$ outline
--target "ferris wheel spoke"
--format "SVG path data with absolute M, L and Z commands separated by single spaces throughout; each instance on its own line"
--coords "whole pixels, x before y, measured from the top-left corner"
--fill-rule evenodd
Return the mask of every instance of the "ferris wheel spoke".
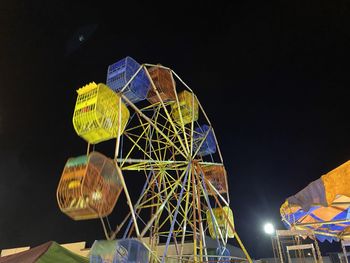
M 150 125 L 147 123 L 142 123 L 141 121 L 141 123 L 132 127 L 130 127 L 126 129 L 125 128 L 124 134 L 125 132 L 132 133 L 134 131 L 136 131 L 140 129 L 140 128 L 145 129 L 145 125 L 147 127 Z
M 183 148 L 183 144 L 181 139 L 180 137 L 181 131 L 177 129 L 176 125 L 175 128 L 168 127 L 172 120 L 166 117 L 158 111 L 157 114 L 156 119 L 155 117 L 154 121 L 160 129 L 170 140 L 174 142 L 175 145 L 179 144 L 178 146 L 179 148 Z M 168 149 L 164 149 L 163 153 L 165 155 L 167 151 L 166 150 L 171 148 L 172 147 L 161 135 L 160 137 L 158 133 L 156 133 L 156 135 L 158 142 L 162 142 L 162 144 Z M 159 111 L 162 108 L 158 108 Z M 165 158 L 164 156 L 163 159 Z
M 154 150 L 154 152 L 157 152 L 159 157 L 161 157 L 162 156 L 161 145 L 163 143 L 160 138 L 159 134 L 153 129 L 149 136 L 149 145 L 145 145 L 148 146 L 150 149 L 151 152 L 153 148 Z M 157 124 L 158 122 L 159 114 L 159 110 L 157 110 L 154 114 L 154 119 Z M 152 145 L 155 144 L 156 144 L 158 148 L 156 149 L 154 149 L 156 147 Z M 164 128 L 161 128 L 162 131 L 164 131 Z
M 132 154 L 135 149 L 140 150 L 143 152 L 148 159 L 153 159 L 153 157 L 151 157 L 151 153 L 158 160 L 159 160 L 159 156 L 157 156 L 157 152 L 155 151 L 151 151 L 152 149 L 149 151 L 143 145 L 149 141 L 149 135 L 152 131 L 151 125 L 147 123 L 143 123 L 141 118 L 138 115 L 138 120 L 141 124 L 138 126 L 142 127 L 142 133 L 140 130 L 139 134 L 134 132 L 135 133 L 131 133 L 127 131 L 125 134 L 133 144 L 132 148 L 131 148 L 127 154 L 126 158 Z M 134 139 L 130 138 L 132 137 L 136 138 Z
M 153 192 L 153 194 L 150 198 L 145 195 L 144 201 L 137 206 L 144 209 L 147 205 L 149 207 L 154 207 L 159 206 L 159 202 L 152 202 L 155 200 L 163 200 L 162 196 L 165 192 L 165 196 L 167 196 L 167 190 L 171 187 L 169 187 L 162 189 L 158 189 L 158 191 L 157 192 Z M 160 180 L 161 180 L 162 174 L 160 173 L 158 173 L 156 177 L 154 177 L 152 184 L 158 184 L 157 181 Z
M 187 157 L 185 153 L 181 150 L 162 132 L 152 120 L 143 113 L 124 95 L 122 95 L 122 97 L 131 107 L 155 129 L 166 141 L 170 144 L 185 158 Z
M 173 125 L 173 126 L 169 128 L 169 126 L 171 126 L 171 120 L 162 113 L 161 112 L 162 108 L 158 106 L 156 117 L 153 119 L 155 124 L 159 127 L 164 134 L 173 141 L 175 145 L 180 144 L 177 146 L 182 147 L 180 139 L 181 140 L 180 136 L 183 132 L 179 126 L 175 125 Z M 163 143 L 165 148 L 164 148 L 159 149 L 164 151 L 163 152 L 164 154 L 162 159 L 165 159 L 166 157 L 167 150 L 171 151 L 170 150 L 172 146 L 162 137 L 157 134 L 159 133 L 156 133 L 157 137 L 157 141 Z M 177 155 L 176 149 L 172 149 L 171 152 L 173 152 L 175 156 L 176 155 Z M 183 136 L 187 139 L 188 135 L 186 134 Z
M 225 206 L 229 206 L 229 204 L 228 200 L 225 199 L 221 194 L 213 185 L 209 180 L 205 179 L 206 184 L 209 186 L 209 192 L 213 195 L 215 195 L 219 197 L 224 204 Z
M 124 171 L 143 171 L 141 170 L 148 171 L 160 171 L 165 169 L 169 171 L 173 171 L 175 172 L 179 171 L 184 170 L 187 163 L 173 163 L 166 161 L 157 161 L 159 162 L 152 160 L 140 160 L 139 162 L 131 163 L 127 163 L 127 161 L 125 161 L 126 163 L 120 168 Z
M 185 144 L 188 152 L 190 152 L 189 142 L 187 137 L 185 136 L 186 132 L 185 131 L 185 127 L 183 118 L 182 113 L 180 109 L 179 100 L 176 90 L 175 85 L 176 87 L 173 77 L 171 77 L 171 79 L 173 90 L 175 97 L 175 102 L 178 106 L 177 108 L 180 120 L 182 132 L 183 132 Z M 168 70 L 171 72 L 178 78 L 183 82 L 177 75 L 174 71 L 169 68 L 160 65 L 146 64 L 144 65 L 147 66 L 162 68 L 163 69 Z M 157 93 L 158 98 L 164 105 L 163 100 L 159 94 L 159 93 L 155 87 L 153 81 L 152 82 L 153 87 Z M 184 83 L 187 88 L 193 93 L 191 89 Z M 171 119 L 169 115 L 170 114 L 167 114 L 169 119 Z M 150 76 L 148 73 L 148 77 L 150 78 Z
M 126 133 L 124 135 L 133 143 L 133 147 L 132 148 L 129 152 L 126 157 L 130 156 L 133 150 L 136 148 L 142 152 L 150 159 L 152 159 L 152 157 L 138 144 L 139 140 L 141 140 L 142 137 L 140 137 L 136 140 L 132 139 L 132 137 Z M 123 163 L 122 165 L 124 165 Z
M 160 230 L 161 228 L 162 230 L 162 224 L 159 223 L 161 222 L 160 218 L 162 218 L 164 212 L 167 211 L 169 216 L 170 216 L 170 220 L 172 220 L 171 211 L 171 207 L 170 209 L 171 203 L 172 202 L 167 202 L 167 205 L 165 206 L 165 210 L 161 211 L 158 218 L 154 223 L 153 225 L 153 229 L 155 229 L 158 233 L 159 236 L 163 234 Z M 161 195 L 159 195 L 158 204 L 157 202 L 157 207 L 163 202 L 166 196 L 166 194 L 165 193 L 164 197 Z M 156 186 L 158 190 L 158 192 L 161 191 L 161 185 L 158 183 L 156 183 Z M 164 219 L 161 221 L 165 222 L 168 221 Z M 163 177 L 164 179 L 163 175 L 161 181 L 163 181 Z
M 193 158 L 197 155 L 205 141 L 208 136 L 208 135 L 211 130 L 208 130 L 201 141 L 196 150 L 193 154 L 192 157 Z
M 224 245 L 227 243 L 227 232 L 229 231 L 226 231 L 226 235 L 224 239 L 224 237 L 220 227 L 213 213 L 212 206 L 210 202 L 207 189 L 205 183 L 205 179 L 202 172 L 196 177 L 198 177 L 197 179 L 199 183 L 201 190 L 204 194 L 204 199 L 208 208 L 209 214 L 210 212 L 211 219 L 214 225 L 214 231 L 216 236 L 217 242 L 219 242 L 218 240 L 219 238 Z M 214 194 L 215 204 L 218 205 L 221 209 L 222 207 L 222 205 L 221 204 L 215 195 Z
M 152 203 L 153 200 L 157 200 L 157 199 L 161 200 L 163 198 L 159 198 L 165 193 L 168 193 L 168 188 L 170 189 L 172 189 L 170 185 L 169 187 L 161 190 L 162 191 L 158 192 L 150 197 L 150 198 L 144 200 L 143 203 L 140 203 L 139 207 L 143 208 L 150 207 L 155 207 L 159 204 L 157 202 L 156 204 Z M 177 187 L 179 186 L 174 186 Z M 151 201 L 151 205 L 150 203 Z
M 166 205 L 166 204 L 175 192 L 178 187 L 178 184 L 181 184 L 181 182 L 186 175 L 187 173 L 186 174 L 187 169 L 183 171 L 181 175 L 177 180 L 174 185 L 172 185 L 171 189 L 166 198 L 160 205 L 158 209 L 152 217 L 141 233 L 141 237 L 143 237 L 147 232 L 152 225 L 155 220 L 156 220 L 158 216 L 162 211 Z
M 185 143 L 188 150 L 188 153 L 190 153 L 190 150 L 189 141 L 186 135 L 185 127 L 183 119 L 182 113 L 180 109 L 180 105 L 178 96 L 176 92 L 175 93 L 176 102 L 178 106 L 177 108 L 180 120 L 180 123 Z
M 163 220 L 162 224 L 160 226 L 159 224 L 159 229 L 162 229 L 167 226 L 167 224 L 173 220 L 174 214 L 176 210 L 176 206 L 171 202 L 168 202 L 168 206 L 167 209 L 168 215 L 167 219 Z M 180 216 L 180 218 L 184 218 L 186 216 L 184 213 L 183 207 L 180 205 L 178 212 Z M 177 218 L 176 221 L 177 228 L 175 229 L 179 229 L 181 226 L 181 220 L 180 222 Z M 169 231 L 165 231 L 163 230 L 163 233 L 169 233 Z M 181 234 L 181 231 L 177 230 L 176 231 Z
M 189 189 L 190 191 L 190 184 L 188 184 L 186 190 L 188 194 L 186 195 L 185 204 L 184 216 L 182 221 L 183 221 L 181 225 L 182 227 L 182 231 L 181 246 L 181 250 L 180 255 L 182 254 L 185 240 L 186 235 L 187 225 L 188 218 L 192 218 L 187 216 L 189 214 L 190 206 L 189 202 L 190 194 Z
M 195 114 L 193 110 L 192 112 L 192 118 L 191 125 L 190 142 L 190 154 L 192 157 L 194 145 L 194 136 L 193 138 L 194 130 L 194 114 Z M 192 93 L 192 108 L 194 108 L 194 105 L 195 97 L 194 93 Z
M 185 147 L 185 145 L 180 137 L 175 125 L 165 104 L 164 104 L 163 100 L 158 91 L 154 83 L 153 82 L 151 77 L 148 71 L 146 69 L 146 73 L 151 81 L 151 84 L 153 89 L 157 96 L 160 103 L 161 104 L 164 111 L 169 122 L 180 143 L 182 148 L 187 155 L 188 155 L 189 151 L 189 149 L 187 141 L 186 142 L 186 146 L 188 147 Z M 175 95 L 177 98 L 177 95 L 175 91 Z M 178 99 L 177 101 L 177 102 L 179 106 Z M 181 121 L 183 124 L 182 120 Z M 180 111 L 180 108 L 179 109 Z M 181 115 L 181 112 L 180 113 Z

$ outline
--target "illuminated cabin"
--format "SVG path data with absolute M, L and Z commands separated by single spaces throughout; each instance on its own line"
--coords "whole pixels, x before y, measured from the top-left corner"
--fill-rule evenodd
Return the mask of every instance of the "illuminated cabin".
M 208 165 L 210 166 L 206 166 L 202 167 L 202 171 L 205 179 L 207 179 L 211 184 L 220 194 L 225 193 L 227 193 L 227 174 L 225 169 L 223 165 Z M 214 195 L 216 194 L 214 190 L 213 191 L 207 182 L 206 183 L 206 188 L 209 195 Z
M 213 215 L 217 224 L 215 224 L 209 209 L 206 212 L 206 216 L 208 224 L 209 232 L 210 236 L 214 239 L 218 236 L 219 236 L 219 232 L 217 228 L 217 226 L 218 226 L 224 238 L 226 234 L 226 231 L 229 238 L 233 238 L 234 236 L 234 229 L 232 229 L 231 226 L 234 228 L 233 214 L 231 209 L 227 206 L 225 206 L 221 208 L 220 207 L 212 209 Z
M 216 263 L 220 262 L 221 263 L 231 263 L 230 256 L 230 252 L 227 248 L 220 246 L 215 249 L 207 249 L 208 255 L 214 255 L 217 257 L 208 257 L 208 262 Z
M 138 71 L 141 66 L 140 64 L 130 57 L 124 58 L 111 65 L 109 65 L 107 73 L 107 80 L 106 82 L 109 87 L 116 92 L 122 92 L 124 96 L 128 98 L 132 103 L 135 103 L 146 99 L 148 91 L 150 87 L 150 82 L 144 68 L 141 69 L 135 77 L 128 85 L 123 91 L 123 89 L 136 72 Z
M 183 91 L 178 94 L 179 105 L 175 101 L 172 105 L 172 116 L 175 121 L 179 124 L 181 124 L 180 111 L 184 125 L 192 122 L 198 120 L 198 102 L 196 96 L 192 93 L 186 90 Z
M 163 102 L 170 101 L 172 101 L 176 99 L 175 94 L 175 82 L 173 78 L 171 70 L 159 67 L 152 67 L 148 69 L 148 71 L 153 82 Z M 151 86 L 148 92 L 147 98 L 150 103 L 154 104 L 160 101 L 153 87 Z
M 143 243 L 136 239 L 126 238 L 128 239 L 112 240 L 103 240 L 95 241 L 91 249 L 90 254 L 90 263 L 100 263 L 104 262 L 123 263 L 149 262 L 149 252 Z
M 90 250 L 89 257 L 90 261 L 88 262 L 92 263 L 111 262 L 113 262 L 116 250 L 117 240 L 96 240 L 93 244 Z
M 77 134 L 88 142 L 94 144 L 114 138 L 118 137 L 118 128 L 120 128 L 120 134 L 122 134 L 124 130 L 130 115 L 129 111 L 118 95 L 105 85 L 101 83 L 99 85 L 93 82 L 77 90 L 78 96 L 77 98 L 73 116 L 73 124 Z M 121 109 L 120 125 L 119 127 L 119 112 Z
M 116 167 L 112 160 L 97 152 L 91 152 L 87 157 L 86 155 L 68 159 L 64 168 L 57 190 L 57 200 L 61 211 L 70 217 L 75 220 L 94 219 L 92 218 L 105 217 L 111 213 L 122 190 L 122 186 L 118 177 Z
M 194 152 L 195 154 L 197 151 L 197 155 L 201 156 L 205 156 L 216 152 L 216 142 L 214 136 L 214 134 L 211 127 L 207 125 L 201 125 L 195 129 L 195 131 L 193 135 L 194 139 Z

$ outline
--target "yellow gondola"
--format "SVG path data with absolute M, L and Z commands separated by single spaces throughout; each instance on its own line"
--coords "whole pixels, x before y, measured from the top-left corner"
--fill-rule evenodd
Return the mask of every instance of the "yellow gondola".
M 218 228 L 219 228 L 223 237 L 225 237 L 227 231 L 228 238 L 233 238 L 235 233 L 233 228 L 234 228 L 233 212 L 232 211 L 229 206 L 223 206 L 225 207 L 220 207 L 212 209 L 212 214 L 213 212 L 214 219 L 213 219 L 209 209 L 208 211 L 207 209 L 206 215 L 208 223 L 209 233 L 212 238 L 216 238 L 219 234 L 218 233 Z
M 187 124 L 192 122 L 198 120 L 198 102 L 196 96 L 192 93 L 186 90 L 182 91 L 178 95 L 179 104 L 176 103 L 172 104 L 172 116 L 175 121 L 179 124 L 181 124 L 180 112 L 181 112 L 183 124 Z
M 102 83 L 98 84 L 93 82 L 76 91 L 78 95 L 74 111 L 73 122 L 74 127 L 77 134 L 88 142 L 94 144 L 114 138 L 118 137 L 118 129 L 120 128 L 119 134 L 122 134 L 129 118 L 129 111 L 125 105 L 121 100 L 119 95 Z M 119 114 L 121 115 L 119 121 Z

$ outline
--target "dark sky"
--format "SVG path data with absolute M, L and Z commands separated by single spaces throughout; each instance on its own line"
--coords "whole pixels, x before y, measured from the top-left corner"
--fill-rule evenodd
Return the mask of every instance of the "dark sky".
M 56 202 L 56 189 L 66 158 L 84 153 L 87 144 L 75 134 L 71 121 L 75 100 L 75 89 L 91 81 L 104 82 L 108 65 L 128 55 L 140 62 L 161 63 L 174 69 L 194 90 L 210 118 L 217 135 L 229 176 L 230 192 L 237 230 L 251 255 L 257 258 L 272 255 L 269 238 L 262 232 L 262 224 L 268 219 L 281 228 L 279 208 L 285 199 L 333 168 L 350 159 L 349 88 L 349 46 L 350 6 L 347 1 L 282 1 L 271 4 L 264 1 L 204 1 L 182 5 L 175 1 L 158 4 L 150 0 L 142 3 L 114 1 L 114 5 L 100 1 L 90 4 L 85 1 L 39 0 L 34 1 L 2 0 L 0 6 L 0 248 L 37 245 L 51 239 L 58 242 L 91 241 L 104 237 L 99 221 L 73 221 L 59 211 Z M 324 250 L 339 250 L 339 246 L 324 246 Z M 111 218 L 112 223 L 121 212 L 116 209 Z

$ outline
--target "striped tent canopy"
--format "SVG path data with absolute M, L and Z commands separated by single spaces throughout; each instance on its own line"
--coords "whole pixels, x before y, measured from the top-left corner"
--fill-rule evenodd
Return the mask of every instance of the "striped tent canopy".
M 292 229 L 310 229 L 314 231 L 318 240 L 322 242 L 326 240 L 330 242 L 336 241 L 350 237 L 350 160 L 311 183 L 301 191 L 287 199 L 280 209 L 280 213 L 283 221 L 287 228 Z

